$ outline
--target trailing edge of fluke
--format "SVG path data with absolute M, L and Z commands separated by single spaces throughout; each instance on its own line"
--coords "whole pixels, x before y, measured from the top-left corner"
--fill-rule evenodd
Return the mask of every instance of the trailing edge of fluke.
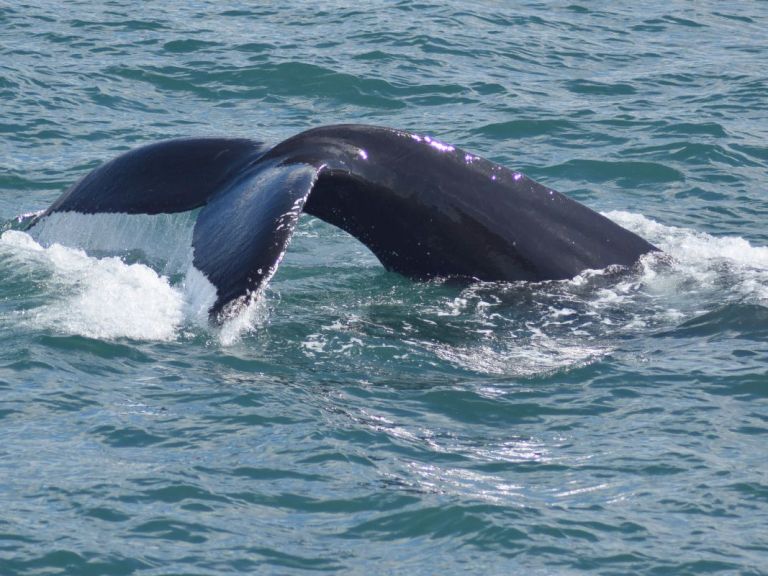
M 63 194 L 31 226 L 59 212 L 150 214 L 185 212 L 201 207 L 193 232 L 193 263 L 216 288 L 218 297 L 209 312 L 213 319 L 221 319 L 252 297 L 274 274 L 303 210 L 346 231 L 364 243 L 386 268 L 415 279 L 450 277 L 497 281 L 568 279 L 587 269 L 599 269 L 611 265 L 631 266 L 643 254 L 657 249 L 653 245 L 585 206 L 521 174 L 432 138 L 389 128 L 360 125 L 336 125 L 310 129 L 271 147 L 245 139 L 202 138 L 164 141 L 127 152 L 93 170 Z

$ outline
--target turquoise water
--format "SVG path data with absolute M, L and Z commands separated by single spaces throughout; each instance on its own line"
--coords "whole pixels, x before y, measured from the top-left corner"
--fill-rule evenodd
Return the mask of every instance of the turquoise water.
M 0 574 L 143 575 L 337 572 L 347 574 L 768 574 L 768 4 L 764 2 L 539 3 L 381 2 L 367 4 L 143 3 L 114 2 L 0 3 L 0 257 Z M 595 271 L 568 282 L 472 285 L 413 283 L 383 270 L 367 250 L 346 234 L 306 216 L 263 300 L 223 329 L 209 327 L 195 310 L 196 289 L 165 267 L 187 238 L 184 222 L 160 221 L 148 238 L 168 254 L 148 263 L 43 243 L 19 231 L 15 216 L 44 208 L 82 174 L 121 151 L 164 138 L 195 135 L 241 136 L 274 142 L 315 125 L 343 122 L 382 124 L 431 135 L 516 169 L 597 209 L 663 248 L 672 259 L 647 258 L 631 275 Z

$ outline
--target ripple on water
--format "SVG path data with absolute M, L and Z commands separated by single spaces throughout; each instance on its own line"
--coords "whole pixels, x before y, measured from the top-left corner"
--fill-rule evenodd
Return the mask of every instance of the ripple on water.
M 602 574 L 764 573 L 768 551 L 768 490 L 765 461 L 768 258 L 766 254 L 765 4 L 705 2 L 691 6 L 604 4 L 399 3 L 364 6 L 253 5 L 233 8 L 206 1 L 176 5 L 92 3 L 1 5 L 0 231 L 0 276 L 0 574 L 215 574 L 328 572 Z M 428 134 L 521 169 L 599 210 L 663 248 L 667 258 L 649 257 L 631 271 L 588 272 L 572 281 L 528 285 L 412 283 L 382 270 L 375 258 L 348 237 L 305 217 L 286 259 L 258 308 L 224 331 L 199 322 L 200 297 L 163 259 L 145 254 L 87 254 L 20 236 L 17 214 L 42 209 L 99 161 L 142 143 L 172 137 L 216 134 L 278 141 L 310 126 L 341 122 L 386 124 Z

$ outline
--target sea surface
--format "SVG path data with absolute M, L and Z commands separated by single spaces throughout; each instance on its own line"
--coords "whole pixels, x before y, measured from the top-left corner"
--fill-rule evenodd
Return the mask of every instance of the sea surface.
M 764 1 L 364 2 L 39 2 L 0 3 L 0 575 L 481 574 L 578 575 L 768 574 L 768 3 Z M 514 168 L 596 209 L 664 249 L 668 258 L 646 257 L 633 271 L 589 271 L 570 281 L 535 283 L 416 283 L 384 270 L 365 247 L 341 231 L 305 215 L 276 276 L 258 302 L 223 328 L 210 327 L 196 305 L 195 285 L 166 266 L 188 247 L 189 224 L 172 217 L 147 223 L 142 235 L 166 254 L 161 259 L 100 253 L 99 242 L 119 244 L 110 224 L 86 246 L 37 238 L 22 231 L 17 216 L 44 209 L 80 176 L 123 151 L 165 138 L 210 135 L 248 137 L 272 144 L 310 127 L 346 122 L 386 125 L 428 135 Z

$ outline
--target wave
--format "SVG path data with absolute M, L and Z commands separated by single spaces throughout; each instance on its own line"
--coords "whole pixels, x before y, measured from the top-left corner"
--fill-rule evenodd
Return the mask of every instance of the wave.
M 20 322 L 34 328 L 104 340 L 127 339 L 155 341 L 175 340 L 188 334 L 188 329 L 208 331 L 208 311 L 216 297 L 216 289 L 192 264 L 192 230 L 196 213 L 147 215 L 58 213 L 48 217 L 29 233 L 19 230 L 7 230 L 0 237 L 0 268 L 7 271 L 4 277 L 20 286 L 29 287 L 25 279 L 38 278 L 33 285 L 42 304 L 28 308 L 28 302 L 20 301 L 16 316 Z M 255 321 L 256 306 L 252 306 L 217 330 L 217 334 L 223 344 L 231 343 Z
M 274 339 L 276 345 L 298 339 L 300 350 L 312 364 L 338 363 L 343 358 L 397 363 L 499 375 L 536 376 L 585 366 L 609 356 L 627 340 L 648 333 L 671 331 L 680 326 L 684 334 L 691 320 L 731 304 L 752 306 L 763 311 L 768 304 L 768 247 L 756 247 L 740 237 L 717 237 L 688 229 L 664 225 L 638 214 L 611 211 L 605 215 L 658 245 L 666 254 L 645 256 L 634 270 L 590 270 L 571 280 L 534 283 L 475 283 L 462 289 L 440 280 L 416 285 L 379 269 L 365 258 L 353 257 L 362 266 L 351 265 L 345 250 L 361 251 L 358 242 L 307 216 L 295 240 L 295 256 L 288 256 L 272 286 L 248 309 L 219 328 L 210 327 L 205 313 L 215 297 L 215 289 L 191 264 L 191 216 L 57 215 L 32 236 L 19 230 L 8 230 L 0 238 L 0 269 L 4 270 L 3 292 L 15 283 L 31 291 L 16 302 L 15 319 L 30 328 L 107 340 L 131 339 L 151 341 L 179 340 L 201 333 L 227 347 L 247 337 Z M 268 325 L 270 332 L 254 334 L 256 328 Z M 271 301 L 282 300 L 271 315 Z M 330 275 L 338 280 L 330 284 L 323 279 Z M 50 243 L 49 235 L 66 245 Z

